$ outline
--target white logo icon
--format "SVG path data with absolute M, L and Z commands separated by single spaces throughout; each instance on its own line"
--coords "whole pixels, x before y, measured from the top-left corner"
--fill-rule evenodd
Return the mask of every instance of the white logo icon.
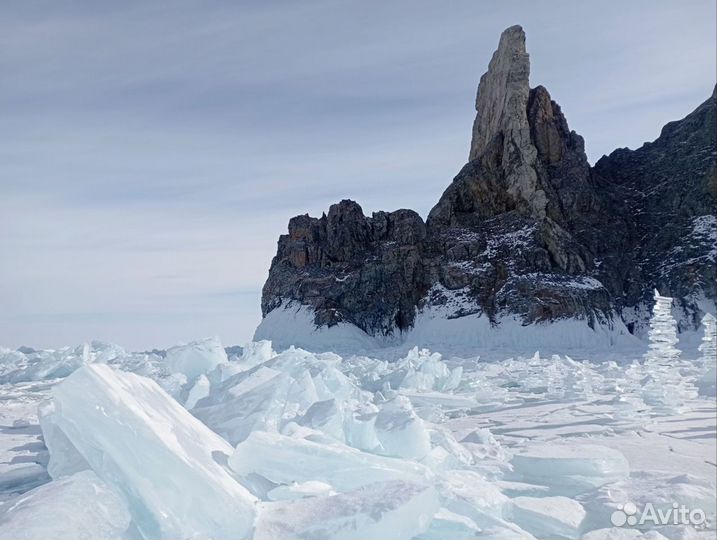
M 638 520 L 635 514 L 637 513 L 637 508 L 634 503 L 628 502 L 629 503 L 619 505 L 617 510 L 612 513 L 611 517 L 611 521 L 614 526 L 620 527 L 625 525 L 632 526 L 637 524 Z

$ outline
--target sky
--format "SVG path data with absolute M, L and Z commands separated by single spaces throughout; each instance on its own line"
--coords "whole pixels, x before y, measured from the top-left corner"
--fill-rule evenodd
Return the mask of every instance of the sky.
M 531 58 L 531 86 L 544 85 L 562 108 L 572 129 L 584 136 L 590 162 L 620 146 L 634 148 L 657 137 L 665 122 L 682 118 L 708 97 L 715 84 L 715 0 L 551 1 L 297 1 L 53 1 L 3 2 L 0 22 L 0 346 L 61 347 L 99 338 L 138 351 L 218 334 L 226 345 L 248 341 L 260 319 L 260 294 L 278 239 L 294 214 L 319 215 L 344 197 L 358 201 L 366 212 L 412 208 L 425 216 L 467 159 L 476 87 L 505 27 L 522 24 Z

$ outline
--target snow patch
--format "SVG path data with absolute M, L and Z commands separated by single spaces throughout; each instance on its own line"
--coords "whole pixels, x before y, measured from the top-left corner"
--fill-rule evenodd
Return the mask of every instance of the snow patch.
M 461 297 L 443 306 L 432 306 L 418 313 L 413 328 L 402 334 L 386 337 L 371 337 L 353 324 L 341 323 L 332 327 L 315 327 L 313 308 L 303 306 L 280 307 L 269 312 L 256 329 L 254 339 L 271 340 L 275 347 L 280 350 L 295 346 L 314 351 L 336 351 L 340 353 L 359 354 L 387 357 L 417 346 L 438 352 L 463 356 L 474 356 L 477 350 L 483 355 L 532 353 L 537 350 L 553 353 L 572 353 L 576 356 L 585 356 L 591 353 L 600 354 L 607 352 L 643 351 L 646 345 L 630 333 L 621 321 L 613 320 L 610 324 L 596 323 L 593 329 L 584 320 L 568 319 L 525 325 L 517 316 L 506 316 L 494 323 L 481 313 L 454 317 L 456 310 L 462 308 Z M 594 287 L 587 277 L 585 282 L 575 283 L 576 287 Z

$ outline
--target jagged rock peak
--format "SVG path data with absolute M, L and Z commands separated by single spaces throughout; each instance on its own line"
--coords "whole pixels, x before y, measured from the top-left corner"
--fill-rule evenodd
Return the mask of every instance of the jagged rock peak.
M 657 140 L 637 150 L 620 149 L 601 159 L 593 169 L 587 161 L 582 137 L 570 129 L 561 109 L 543 86 L 529 87 L 529 62 L 523 29 L 517 25 L 502 32 L 499 45 L 479 83 L 470 159 L 447 188 L 425 222 L 413 211 L 378 212 L 366 217 L 358 204 L 344 199 L 320 218 L 299 216 L 290 220 L 288 234 L 281 236 L 262 295 L 262 314 L 301 304 L 312 310 L 317 328 L 347 322 L 374 336 L 386 336 L 410 330 L 420 313 L 453 319 L 477 315 L 498 323 L 505 316 L 518 316 L 524 324 L 570 318 L 611 326 L 620 317 L 628 332 L 644 335 L 655 286 L 674 298 L 680 312 L 680 330 L 696 327 L 703 314 L 703 300 L 716 298 L 715 231 L 717 91 L 685 119 L 668 123 Z M 277 332 L 282 310 L 265 325 Z
M 551 217 L 548 206 L 550 188 L 538 176 L 539 151 L 534 143 L 529 114 L 532 94 L 529 85 L 529 58 L 525 48 L 525 34 L 520 26 L 512 26 L 502 33 L 498 47 L 489 64 L 488 70 L 480 79 L 476 101 L 477 114 L 474 123 L 469 163 L 449 187 L 429 215 L 429 224 L 436 226 L 454 225 L 466 219 L 472 221 L 477 217 L 484 218 L 515 210 L 524 216 L 539 219 Z M 539 134 L 545 141 L 543 150 L 553 157 L 561 159 L 562 142 L 555 139 L 562 134 L 551 127 L 557 117 L 563 118 L 558 109 L 554 110 L 549 95 L 545 91 L 533 102 L 542 107 L 530 112 L 545 125 Z
M 488 71 L 481 77 L 476 98 L 476 117 L 474 122 L 469 159 L 495 163 L 501 171 L 507 193 L 519 211 L 536 218 L 545 218 L 547 201 L 546 193 L 539 183 L 535 168 L 538 152 L 531 139 L 531 131 L 528 116 L 528 107 L 530 98 L 529 75 L 530 71 L 529 56 L 526 51 L 524 30 L 519 26 L 512 26 L 502 33 L 498 47 L 489 64 Z
M 516 25 L 506 29 L 501 35 L 498 48 L 493 55 L 487 71 L 480 79 L 475 105 L 477 113 L 474 123 L 469 160 L 477 159 L 498 134 L 524 133 L 529 128 L 526 112 L 529 95 L 529 81 L 530 65 L 525 43 L 525 34 L 521 26 Z

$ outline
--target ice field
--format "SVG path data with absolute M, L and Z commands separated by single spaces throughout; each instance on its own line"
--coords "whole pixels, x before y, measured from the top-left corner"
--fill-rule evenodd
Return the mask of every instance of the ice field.
M 529 355 L 490 360 L 444 356 L 416 347 L 403 356 L 390 359 L 308 352 L 297 348 L 275 351 L 267 340 L 225 350 L 216 337 L 152 353 L 133 353 L 99 342 L 54 351 L 0 350 L 0 538 L 51 538 L 464 539 L 468 538 L 677 539 L 715 538 L 715 360 L 714 317 L 705 317 L 705 340 L 694 358 L 681 354 L 669 312 L 669 300 L 658 296 L 648 350 L 644 356 L 576 361 L 565 355 Z

